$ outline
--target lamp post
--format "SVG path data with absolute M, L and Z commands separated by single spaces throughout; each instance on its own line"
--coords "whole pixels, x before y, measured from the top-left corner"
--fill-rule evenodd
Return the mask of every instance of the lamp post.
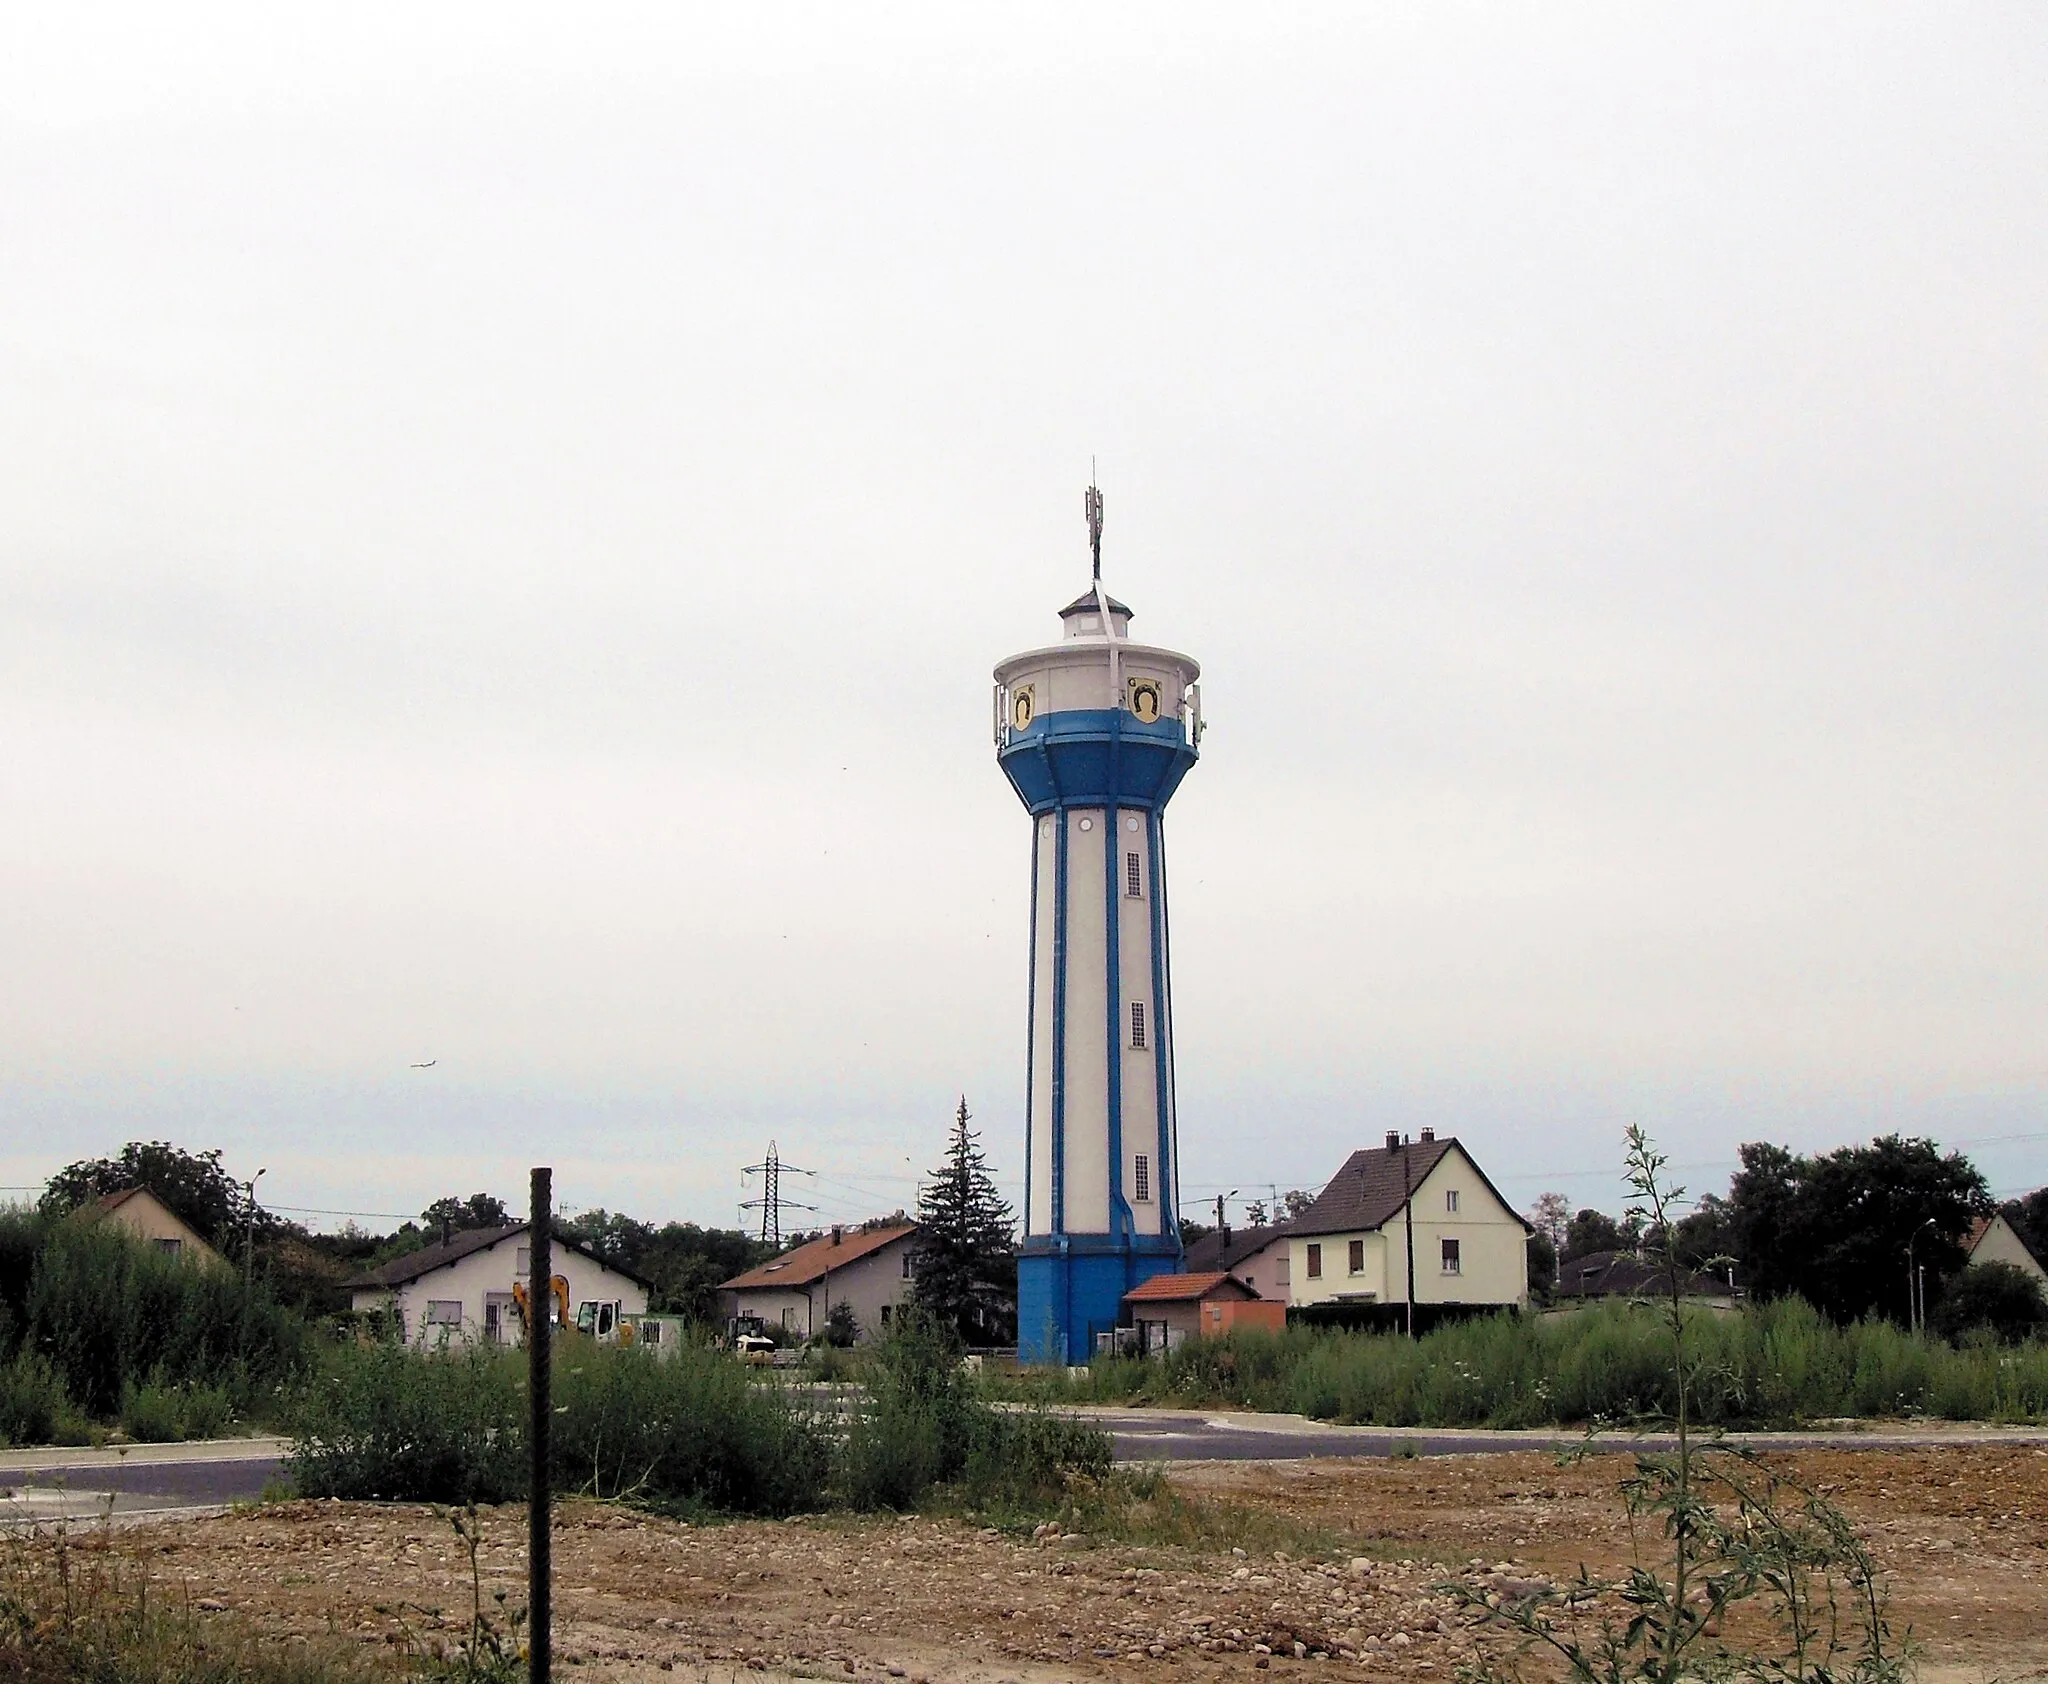
M 245 1296 L 253 1284 L 253 1219 L 255 1208 L 255 1185 L 267 1171 L 265 1167 L 260 1169 L 245 1184 L 246 1197 L 245 1206 Z
M 1930 1217 L 1924 1220 L 1909 1236 L 1908 1251 L 1909 1324 L 1915 1333 L 1924 1333 L 1924 1267 L 1917 1264 L 1916 1249 L 1918 1236 L 1924 1230 L 1938 1226 L 1936 1219 Z

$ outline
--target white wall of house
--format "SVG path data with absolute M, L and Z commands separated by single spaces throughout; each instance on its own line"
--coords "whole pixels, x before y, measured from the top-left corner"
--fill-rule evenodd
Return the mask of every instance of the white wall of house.
M 531 1258 L 525 1232 L 518 1232 L 484 1249 L 467 1254 L 397 1288 L 357 1289 L 352 1298 L 357 1311 L 393 1307 L 399 1311 L 404 1338 L 414 1343 L 461 1338 L 490 1338 L 502 1343 L 520 1343 L 521 1327 L 512 1305 L 512 1287 L 527 1278 Z M 582 1302 L 612 1302 L 627 1316 L 646 1312 L 647 1290 L 633 1280 L 581 1254 L 559 1246 L 553 1249 L 553 1272 L 569 1283 L 571 1322 Z
M 2017 1267 L 2044 1285 L 2048 1285 L 2048 1271 L 2034 1258 L 2009 1222 L 2001 1215 L 1995 1215 L 1968 1260 L 1971 1266 L 1993 1262 L 2004 1262 Z
M 1527 1301 L 1527 1232 L 1519 1216 L 1494 1196 L 1461 1148 L 1446 1153 L 1416 1188 L 1412 1197 L 1415 1301 L 1424 1304 L 1521 1304 Z M 1304 1305 L 1344 1298 L 1403 1304 L 1407 1299 L 1407 1246 L 1402 1215 L 1398 1212 L 1378 1231 L 1287 1236 L 1290 1254 L 1290 1304 Z

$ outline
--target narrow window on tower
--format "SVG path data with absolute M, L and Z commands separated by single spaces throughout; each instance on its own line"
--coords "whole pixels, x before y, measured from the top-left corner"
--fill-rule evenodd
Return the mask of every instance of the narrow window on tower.
M 1132 1001 L 1130 1007 L 1131 1037 L 1131 1046 L 1135 1049 L 1144 1049 L 1146 1044 L 1145 1004 L 1141 1001 Z
M 1142 878 L 1139 852 L 1126 851 L 1126 889 L 1128 898 L 1142 898 Z
M 1151 1201 L 1149 1156 L 1142 1154 L 1137 1154 L 1134 1161 L 1134 1186 L 1136 1202 L 1145 1203 Z

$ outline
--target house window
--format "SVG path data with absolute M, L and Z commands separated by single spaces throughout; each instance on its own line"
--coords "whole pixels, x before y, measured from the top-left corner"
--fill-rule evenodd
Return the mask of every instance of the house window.
M 460 1325 L 463 1308 L 461 1300 L 429 1300 L 425 1318 L 428 1325 Z
M 1456 1214 L 1459 1209 L 1459 1194 L 1457 1190 L 1447 1190 L 1445 1194 L 1446 1213 Z
M 516 1249 L 516 1278 L 524 1280 L 531 1275 L 531 1248 L 522 1246 Z
M 794 1331 L 796 1324 L 796 1314 L 794 1306 L 781 1309 L 781 1325 L 785 1330 Z
M 1357 1275 L 1364 1272 L 1364 1243 L 1362 1239 L 1351 1239 L 1348 1244 L 1348 1269 L 1350 1274 Z
M 1135 1198 L 1137 1202 L 1144 1203 L 1149 1202 L 1151 1197 L 1150 1184 L 1150 1165 L 1148 1155 L 1140 1154 L 1135 1156 L 1134 1167 Z
M 1142 878 L 1139 852 L 1129 851 L 1126 853 L 1125 876 L 1127 898 L 1142 898 Z
M 154 1239 L 152 1243 L 155 1250 L 164 1255 L 175 1258 L 179 1256 L 182 1250 L 182 1240 L 178 1237 L 160 1237 Z
M 901 1257 L 901 1278 L 908 1280 L 913 1278 L 914 1272 L 914 1255 L 907 1247 Z
M 881 1306 L 880 1313 L 881 1326 L 887 1327 L 891 1323 L 892 1315 L 892 1306 L 886 1303 Z
M 1306 1248 L 1306 1266 L 1308 1279 L 1321 1279 L 1322 1269 L 1321 1245 L 1317 1243 L 1309 1243 Z
M 1143 1049 L 1146 1045 L 1145 1003 L 1141 1001 L 1133 1001 L 1130 1005 L 1131 1045 L 1134 1049 Z
M 1447 1238 L 1441 1241 L 1442 1251 L 1442 1273 L 1456 1276 L 1461 1270 L 1460 1240 Z

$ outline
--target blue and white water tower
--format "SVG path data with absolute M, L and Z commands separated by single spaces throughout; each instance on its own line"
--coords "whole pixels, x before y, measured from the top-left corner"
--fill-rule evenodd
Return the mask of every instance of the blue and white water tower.
M 1100 1335 L 1116 1325 L 1125 1292 L 1180 1262 L 1164 809 L 1196 757 L 1201 728 L 1198 663 L 1187 655 L 1130 640 L 1131 609 L 1104 593 L 1100 580 L 1100 498 L 1091 488 L 1087 507 L 1096 560 L 1094 587 L 1060 611 L 1061 641 L 1004 660 L 994 671 L 997 759 L 1033 819 L 1026 1179 L 1019 1267 L 1019 1353 L 1025 1361 L 1085 1363 Z

